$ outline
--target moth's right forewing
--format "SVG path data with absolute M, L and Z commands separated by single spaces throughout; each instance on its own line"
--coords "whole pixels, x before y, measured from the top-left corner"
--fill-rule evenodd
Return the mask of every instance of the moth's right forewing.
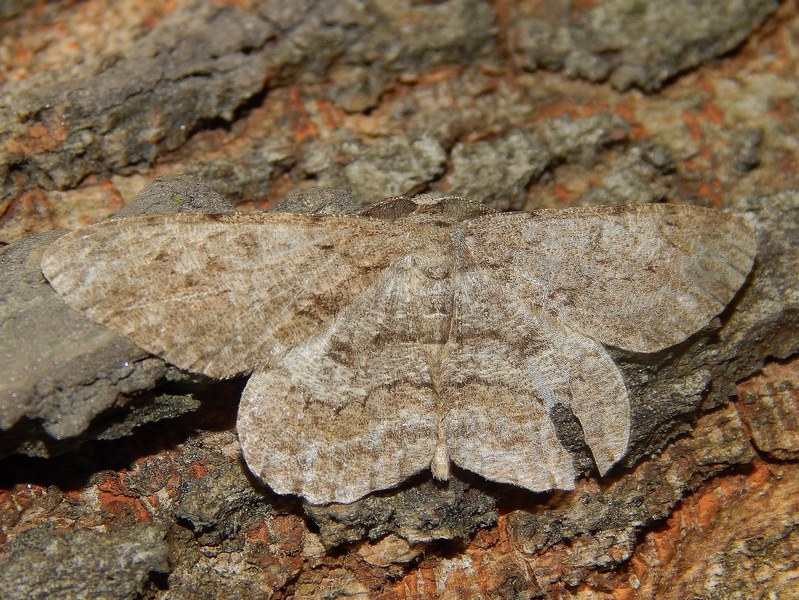
M 251 370 L 319 332 L 396 257 L 392 223 L 357 217 L 267 213 L 225 215 L 181 214 L 138 217 L 108 221 L 67 234 L 49 248 L 42 261 L 43 272 L 66 302 L 90 318 L 129 338 L 143 348 L 180 367 L 216 377 L 227 377 Z

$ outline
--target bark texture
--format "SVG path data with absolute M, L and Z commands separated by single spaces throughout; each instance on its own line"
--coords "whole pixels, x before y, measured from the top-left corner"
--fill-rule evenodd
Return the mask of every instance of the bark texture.
M 475 597 L 702 598 L 792 597 L 799 594 L 799 408 L 799 206 L 797 132 L 799 12 L 793 3 L 759 0 L 712 3 L 676 2 L 346 1 L 85 1 L 75 2 L 0 2 L 0 244 L 0 378 L 0 579 L 0 596 L 201 598 L 252 597 L 471 598 Z M 602 479 L 595 475 L 577 420 L 567 411 L 552 416 L 581 476 L 574 491 L 536 494 L 456 470 L 447 486 L 421 475 L 399 488 L 346 505 L 313 506 L 273 494 L 247 474 L 233 423 L 244 380 L 212 381 L 182 372 L 85 320 L 62 304 L 38 271 L 39 257 L 61 230 L 120 214 L 271 209 L 289 197 L 287 208 L 325 213 L 417 191 L 467 195 L 500 210 L 670 201 L 722 208 L 742 217 L 758 236 L 758 254 L 748 282 L 719 320 L 676 347 L 650 357 L 614 352 L 632 402 L 630 455 Z

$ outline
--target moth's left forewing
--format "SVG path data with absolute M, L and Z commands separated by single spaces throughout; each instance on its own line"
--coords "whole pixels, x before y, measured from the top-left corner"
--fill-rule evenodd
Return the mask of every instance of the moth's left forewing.
M 637 352 L 654 352 L 683 341 L 722 311 L 745 281 L 757 250 L 754 234 L 740 219 L 722 212 L 691 206 L 669 205 L 636 205 L 510 213 L 487 216 L 468 222 L 465 244 L 482 266 L 514 288 L 520 300 L 599 342 Z

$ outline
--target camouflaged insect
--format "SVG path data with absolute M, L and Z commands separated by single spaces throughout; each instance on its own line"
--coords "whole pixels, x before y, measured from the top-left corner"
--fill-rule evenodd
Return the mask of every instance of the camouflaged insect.
M 373 491 L 388 488 L 430 466 L 438 479 L 448 479 L 451 462 L 491 480 L 538 491 L 573 488 L 576 475 L 571 456 L 558 439 L 549 411 L 558 404 L 567 406 L 579 421 L 598 468 L 602 475 L 626 453 L 630 427 L 629 398 L 620 373 L 604 345 L 647 354 L 683 341 L 721 311 L 744 282 L 755 255 L 755 238 L 742 221 L 722 212 L 695 207 L 662 204 L 497 213 L 462 197 L 392 198 L 353 215 L 318 215 L 283 213 L 175 214 L 110 220 L 63 236 L 49 249 L 43 260 L 44 275 L 71 306 L 181 368 L 221 378 L 252 372 L 242 398 L 237 427 L 249 469 L 280 494 L 298 494 L 311 503 L 351 502 Z

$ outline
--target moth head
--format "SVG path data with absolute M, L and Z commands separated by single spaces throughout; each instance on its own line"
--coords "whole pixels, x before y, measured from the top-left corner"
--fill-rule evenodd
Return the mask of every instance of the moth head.
M 438 197 L 431 194 L 422 194 L 412 197 L 400 196 L 392 197 L 369 206 L 358 214 L 364 216 L 386 220 L 395 220 L 416 215 L 428 215 L 439 216 L 448 221 L 460 221 L 492 213 L 493 210 L 479 202 L 459 196 L 444 196 Z

